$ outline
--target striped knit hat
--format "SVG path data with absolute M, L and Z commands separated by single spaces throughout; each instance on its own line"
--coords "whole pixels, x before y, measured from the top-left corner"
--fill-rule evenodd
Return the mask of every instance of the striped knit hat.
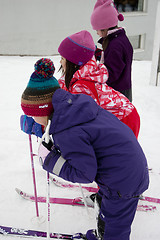
M 49 59 L 45 58 L 42 58 L 36 62 L 34 66 L 35 70 L 32 74 L 29 81 L 27 86 L 22 95 L 21 100 L 21 105 L 22 109 L 26 115 L 31 116 L 48 116 L 53 112 L 52 99 L 53 94 L 59 86 L 57 79 L 53 76 L 55 69 L 53 62 Z

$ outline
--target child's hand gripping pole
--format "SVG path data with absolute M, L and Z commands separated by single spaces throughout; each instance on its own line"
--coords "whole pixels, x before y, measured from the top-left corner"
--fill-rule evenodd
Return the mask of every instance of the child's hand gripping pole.
M 44 132 L 44 127 L 41 125 L 35 122 L 33 118 L 31 117 L 26 116 L 28 115 L 21 115 L 20 120 L 20 126 L 22 131 L 30 135 L 34 135 L 40 138 L 41 138 Z

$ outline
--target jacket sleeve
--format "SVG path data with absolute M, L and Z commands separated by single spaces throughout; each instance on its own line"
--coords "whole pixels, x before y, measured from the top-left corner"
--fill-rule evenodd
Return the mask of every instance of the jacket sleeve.
M 66 86 L 65 85 L 65 81 L 64 74 L 58 81 L 59 84 L 62 89 L 67 90 Z
M 108 51 L 106 55 L 104 52 L 104 64 L 107 68 L 109 73 L 109 77 L 107 83 L 109 86 L 113 86 L 114 82 L 118 81 L 120 76 L 122 73 L 124 69 L 126 64 L 125 63 L 123 60 L 122 53 L 120 51 L 122 50 L 113 49 L 115 50 L 109 50 L 109 53 Z
M 44 163 L 43 168 L 48 171 L 68 181 L 82 183 L 89 183 L 94 182 L 97 171 L 97 162 L 94 150 L 90 141 L 88 134 L 83 131 L 82 131 L 80 135 L 78 131 L 77 133 L 74 128 L 67 130 L 67 134 L 63 135 L 64 134 L 59 134 L 58 138 L 56 140 L 60 149 L 60 153 L 56 150 L 51 151 L 46 158 Z

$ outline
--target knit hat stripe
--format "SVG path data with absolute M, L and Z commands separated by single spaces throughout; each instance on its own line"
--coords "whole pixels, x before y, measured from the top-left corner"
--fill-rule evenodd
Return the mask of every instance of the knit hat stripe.
M 41 79 L 36 78 L 36 79 L 31 76 L 30 80 L 27 86 L 27 88 L 30 88 L 43 89 L 51 88 L 52 86 L 52 88 L 58 86 L 59 86 L 59 84 L 57 80 L 58 79 L 56 79 L 52 77 L 53 78 L 43 80 Z
M 53 112 L 53 106 L 51 102 L 50 103 L 38 104 L 37 105 L 33 104 L 25 104 L 21 103 L 21 107 L 24 112 L 27 116 L 48 116 L 49 111 L 50 112 Z
M 48 95 L 48 96 L 53 95 L 53 93 L 58 87 L 59 89 L 58 85 L 57 87 L 45 89 L 46 88 L 42 89 L 44 88 L 39 89 L 33 88 L 28 88 L 24 91 L 23 95 L 24 99 L 26 95 L 27 97 L 32 96 L 34 96 L 32 97 L 37 96 L 35 97 L 43 95 Z M 44 93 L 45 90 L 45 94 Z
M 82 45 L 76 42 L 72 39 L 69 37 L 68 38 L 68 39 L 78 46 L 88 50 L 91 51 L 95 52 L 95 49 L 92 49 L 88 47 Z
M 52 101 L 52 96 L 48 97 L 47 96 L 45 97 L 42 96 L 40 99 L 39 95 L 37 99 L 37 96 L 29 96 L 28 98 L 28 95 L 25 99 L 24 97 L 21 99 L 21 103 L 24 104 L 33 104 L 31 105 L 41 104 L 48 103 Z

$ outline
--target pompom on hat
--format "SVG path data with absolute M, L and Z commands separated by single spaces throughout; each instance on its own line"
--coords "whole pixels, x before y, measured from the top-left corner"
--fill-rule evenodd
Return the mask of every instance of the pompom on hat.
M 94 7 L 93 11 L 91 15 L 91 24 L 93 29 L 95 30 L 99 30 L 108 29 L 117 26 L 118 22 L 118 20 L 121 21 L 125 20 L 124 19 L 123 15 L 119 13 L 114 4 L 112 0 L 97 0 L 97 1 Z
M 67 59 L 67 60 L 80 66 L 85 64 L 86 63 L 93 57 L 95 50 L 95 45 L 93 39 L 91 35 L 88 31 L 84 30 L 81 31 L 69 36 L 62 41 L 58 49 L 58 51 L 60 54 L 62 56 Z
M 53 76 L 55 69 L 53 62 L 50 59 L 46 58 L 41 58 L 35 63 L 34 67 L 34 71 L 31 76 L 27 86 L 22 95 L 21 100 L 21 107 L 25 114 L 29 116 L 50 116 L 53 111 L 52 101 L 52 97 L 57 88 L 59 88 L 59 84 L 56 78 Z

